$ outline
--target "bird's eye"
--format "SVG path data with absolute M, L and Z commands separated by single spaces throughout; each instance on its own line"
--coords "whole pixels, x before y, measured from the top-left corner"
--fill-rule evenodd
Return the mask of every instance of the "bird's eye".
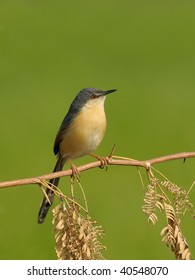
M 91 99 L 95 99 L 98 98 L 98 95 L 94 94 L 92 96 L 91 94 Z

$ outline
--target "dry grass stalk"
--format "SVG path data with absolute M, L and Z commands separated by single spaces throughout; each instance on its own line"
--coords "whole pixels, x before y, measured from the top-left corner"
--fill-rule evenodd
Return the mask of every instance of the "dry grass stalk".
M 166 217 L 167 222 L 167 226 L 162 229 L 161 234 L 163 242 L 174 252 L 176 259 L 180 260 L 184 260 L 193 259 L 191 252 L 185 238 L 182 233 L 180 227 L 180 215 L 185 213 L 186 211 L 190 213 L 194 219 L 195 213 L 194 206 L 190 201 L 188 195 L 190 191 L 195 183 L 193 184 L 188 192 L 180 187 L 169 181 L 162 173 L 155 169 L 155 171 L 165 180 L 161 181 L 155 177 L 149 165 L 147 172 L 149 183 L 145 191 L 144 200 L 143 211 L 148 217 L 148 221 L 154 225 L 158 219 L 156 211 L 157 208 L 164 212 Z M 172 195 L 172 199 L 169 198 L 170 194 Z M 152 169 L 154 170 L 153 166 Z
M 176 259 L 181 260 L 189 260 L 193 259 L 187 243 L 186 240 L 181 231 L 179 225 L 180 222 L 176 216 L 175 212 L 173 208 L 170 204 L 164 203 L 164 207 L 167 220 L 167 226 L 161 231 L 162 241 L 174 252 Z
M 74 202 L 68 204 L 65 208 L 65 204 L 66 203 L 62 202 L 53 209 L 53 223 L 55 226 L 53 231 L 55 236 L 56 243 L 55 247 L 58 259 L 63 260 L 89 260 L 104 259 L 100 251 L 105 248 L 101 244 L 97 238 L 102 237 L 103 233 L 101 226 L 97 226 L 95 222 L 91 221 L 89 217 L 84 217 L 80 214 L 79 207 Z
M 176 215 L 178 216 L 182 214 L 185 214 L 186 211 L 190 213 L 193 218 L 195 217 L 195 212 L 194 207 L 190 200 L 189 201 L 188 193 L 186 190 L 177 185 L 172 183 L 169 181 L 166 180 L 161 182 L 161 185 L 165 187 L 173 196 L 175 208 Z
M 163 209 L 162 198 L 157 192 L 157 180 L 152 180 L 150 184 L 147 186 L 147 190 L 145 192 L 144 200 L 144 204 L 142 208 L 144 213 L 148 216 L 148 221 L 152 223 L 153 225 L 157 222 L 158 218 L 155 212 L 156 212 L 156 209 L 159 209 L 161 212 Z

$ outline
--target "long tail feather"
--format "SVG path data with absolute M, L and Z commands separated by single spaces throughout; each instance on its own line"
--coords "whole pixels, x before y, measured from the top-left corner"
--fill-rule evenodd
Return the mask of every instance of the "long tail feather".
M 38 223 L 43 223 L 48 212 L 53 202 L 54 198 L 55 195 L 53 190 L 49 189 L 46 189 L 46 191 L 47 197 L 44 197 L 42 202 L 40 208 L 38 216 Z M 61 171 L 65 162 L 65 160 L 64 159 L 59 157 L 55 166 L 53 172 L 56 172 Z M 60 176 L 59 178 L 55 178 L 50 180 L 49 182 L 51 186 L 51 188 L 57 187 L 60 179 Z M 49 198 L 49 202 L 48 200 Z

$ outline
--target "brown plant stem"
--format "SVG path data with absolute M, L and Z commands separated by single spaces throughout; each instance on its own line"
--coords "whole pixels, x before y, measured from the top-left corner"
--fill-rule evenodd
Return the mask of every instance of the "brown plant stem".
M 107 159 L 108 165 L 114 165 L 131 166 L 144 167 L 142 168 L 148 169 L 150 165 L 152 165 L 169 161 L 174 160 L 190 158 L 194 158 L 195 156 L 195 152 L 181 152 L 183 153 L 178 153 L 159 157 L 147 160 L 143 160 L 141 161 L 117 156 L 115 160 L 115 156 L 109 157 Z M 21 185 L 36 184 L 41 184 L 42 179 L 43 180 L 47 180 L 59 177 L 63 177 L 72 175 L 72 170 L 70 169 L 68 170 L 62 171 L 43 175 L 31 178 L 20 179 L 16 180 L 1 182 L 0 183 L 0 188 L 5 188 L 17 186 Z M 95 161 L 81 166 L 77 168 L 79 172 L 82 172 L 96 167 L 100 167 L 103 163 L 99 161 Z

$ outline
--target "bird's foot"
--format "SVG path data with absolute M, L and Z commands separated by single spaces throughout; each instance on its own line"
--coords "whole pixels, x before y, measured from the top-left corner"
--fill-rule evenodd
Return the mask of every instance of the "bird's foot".
M 81 176 L 79 171 L 76 166 L 71 162 L 73 161 L 68 160 L 71 166 L 72 174 L 71 176 L 75 178 L 79 181 L 80 181 L 80 176 Z
M 91 154 L 89 155 L 95 158 L 100 161 L 101 164 L 100 167 L 102 169 L 105 167 L 107 171 L 109 162 L 109 157 L 102 157 L 97 155 Z

